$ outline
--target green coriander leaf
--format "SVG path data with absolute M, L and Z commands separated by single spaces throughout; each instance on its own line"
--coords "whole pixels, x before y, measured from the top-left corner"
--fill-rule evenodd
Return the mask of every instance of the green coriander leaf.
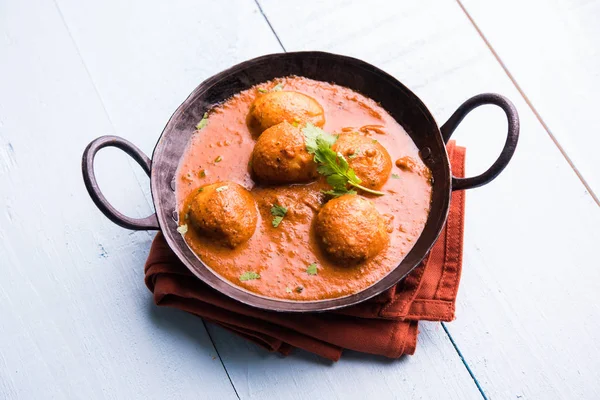
M 281 216 L 281 217 L 285 216 L 288 210 L 287 209 L 287 208 L 280 205 L 275 204 L 271 209 L 271 214 L 275 216 Z
M 218 155 L 214 161 L 216 163 L 217 163 L 223 160 L 222 159 L 222 158 L 219 154 L 219 157 Z
M 284 85 L 280 83 L 278 84 L 274 87 L 273 88 L 271 91 L 273 92 L 282 91 L 284 86 Z
M 357 194 L 357 192 L 353 190 L 349 190 L 345 188 L 341 189 L 335 189 L 326 191 L 322 191 L 323 194 L 332 196 L 334 197 L 338 197 L 347 194 L 353 195 Z
M 314 161 L 328 167 L 327 168 L 331 172 L 325 175 L 336 174 L 343 174 L 347 171 L 340 167 L 338 158 L 337 154 L 333 151 L 329 145 L 325 144 L 319 140 L 317 140 L 318 144 L 318 147 L 314 155 Z
M 348 184 L 369 193 L 377 195 L 384 195 L 385 193 L 368 188 L 361 185 L 362 181 L 350 167 L 345 157 L 341 153 L 337 153 L 331 148 L 337 139 L 336 136 L 329 134 L 309 123 L 303 129 L 306 148 L 309 153 L 313 155 L 314 160 L 318 165 L 317 171 L 321 174 L 327 177 L 327 181 L 334 189 L 327 194 L 338 195 L 347 189 Z
M 295 289 L 295 290 L 297 293 L 301 293 L 304 289 L 304 287 L 302 286 L 297 286 Z
M 203 186 L 202 188 L 201 186 L 198 190 L 198 192 L 203 192 L 204 190 Z
M 326 147 L 331 147 L 337 141 L 338 137 L 338 136 L 330 134 L 324 131 L 319 128 L 318 128 L 321 132 L 320 136 L 317 139 L 317 143 L 321 145 L 323 147 L 328 146 Z
M 312 263 L 307 267 L 306 272 L 310 275 L 317 275 L 318 271 L 317 265 L 316 263 Z
M 283 217 L 281 216 L 275 216 L 272 221 L 272 226 L 276 228 L 279 226 L 283 219 Z
M 261 278 L 260 274 L 259 274 L 255 272 L 249 271 L 244 273 L 239 277 L 240 281 L 247 281 L 251 280 L 260 279 Z
M 309 153 L 314 155 L 318 147 L 317 144 L 317 139 L 320 137 L 331 146 L 334 144 L 338 137 L 329 134 L 321 129 L 315 126 L 311 123 L 307 123 L 303 129 L 303 133 L 305 137 L 305 142 L 307 150 Z
M 339 152 L 336 154 L 337 158 L 337 162 L 340 168 L 344 171 L 348 171 L 349 169 L 349 165 L 347 161 L 344 156 L 340 153 Z
M 203 168 L 199 173 L 199 177 L 202 178 L 206 177 L 206 172 Z
M 177 228 L 177 230 L 181 235 L 185 235 L 188 231 L 188 226 L 187 224 L 183 224 Z
M 266 93 L 269 91 L 263 88 L 258 88 L 257 90 L 261 93 Z
M 203 117 L 196 126 L 196 130 L 200 130 L 207 126 L 208 122 L 208 113 L 204 113 L 204 115 Z
M 273 227 L 277 228 L 280 224 L 287 213 L 288 209 L 280 205 L 274 204 L 270 211 L 274 218 L 273 217 L 272 223 Z
M 348 169 L 348 173 L 347 173 L 349 181 L 356 184 L 360 184 L 362 181 L 361 179 L 357 177 L 353 169 Z
M 348 184 L 348 180 L 346 176 L 336 174 L 332 174 L 332 175 L 327 176 L 327 183 L 333 187 L 335 189 L 345 189 L 347 184 Z
M 336 171 L 328 165 L 322 165 L 324 164 L 317 166 L 317 171 L 322 175 L 327 176 L 332 175 L 336 173 Z
M 397 174 L 393 173 L 391 176 L 392 176 L 392 178 L 396 179 L 400 179 L 400 176 Z
M 375 139 L 373 139 L 372 141 L 373 143 L 377 143 L 379 142 Z

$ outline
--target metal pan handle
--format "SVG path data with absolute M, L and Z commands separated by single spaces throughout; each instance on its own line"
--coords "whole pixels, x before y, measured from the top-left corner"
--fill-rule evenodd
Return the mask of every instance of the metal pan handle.
M 508 129 L 507 138 L 503 150 L 498 158 L 487 171 L 477 176 L 468 178 L 460 178 L 452 177 L 452 190 L 461 190 L 475 188 L 487 184 L 497 177 L 507 165 L 514 153 L 518 141 L 519 133 L 519 119 L 517 110 L 511 102 L 506 98 L 498 94 L 489 93 L 485 93 L 474 96 L 463 103 L 454 113 L 440 129 L 444 142 L 448 142 L 452 134 L 460 123 L 470 111 L 482 105 L 491 104 L 498 106 L 505 112 L 508 120 Z
M 112 206 L 101 192 L 96 179 L 94 169 L 94 161 L 96 153 L 102 148 L 111 146 L 116 147 L 122 150 L 132 157 L 143 169 L 150 177 L 151 169 L 151 161 L 141 150 L 125 139 L 115 136 L 102 136 L 91 142 L 84 151 L 82 159 L 82 170 L 84 182 L 90 196 L 96 205 L 105 216 L 118 225 L 125 228 L 133 230 L 160 230 L 157 217 L 155 213 L 147 217 L 138 219 L 129 217 L 121 213 Z

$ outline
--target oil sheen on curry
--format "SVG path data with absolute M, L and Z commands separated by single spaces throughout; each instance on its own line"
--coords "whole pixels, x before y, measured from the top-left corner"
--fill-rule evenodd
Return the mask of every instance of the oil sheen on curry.
M 421 160 L 416 146 L 400 125 L 376 102 L 348 88 L 295 76 L 291 76 L 259 84 L 236 95 L 210 110 L 198 124 L 180 163 L 177 176 L 177 197 L 180 213 L 178 230 L 198 257 L 217 274 L 233 284 L 267 297 L 300 301 L 336 298 L 356 293 L 375 283 L 396 267 L 410 250 L 424 228 L 430 208 L 431 192 L 431 173 Z

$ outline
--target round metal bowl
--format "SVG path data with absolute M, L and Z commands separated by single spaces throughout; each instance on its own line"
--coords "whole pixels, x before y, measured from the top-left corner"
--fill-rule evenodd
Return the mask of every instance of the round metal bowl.
M 166 125 L 150 159 L 131 143 L 119 137 L 105 136 L 94 140 L 84 151 L 82 166 L 85 185 L 94 202 L 105 215 L 121 227 L 137 230 L 161 230 L 170 247 L 188 269 L 203 281 L 219 292 L 248 305 L 273 311 L 300 312 L 324 311 L 357 304 L 379 294 L 398 282 L 417 266 L 434 244 L 446 221 L 452 191 L 468 189 L 486 184 L 495 178 L 505 167 L 514 153 L 519 133 L 519 121 L 517 112 L 511 102 L 498 94 L 480 94 L 463 103 L 442 127 L 438 127 L 432 115 L 418 97 L 396 79 L 380 69 L 358 59 L 321 52 L 297 52 L 267 55 L 238 64 L 206 80 L 198 86 L 175 112 Z M 432 170 L 433 182 L 431 210 L 423 231 L 414 246 L 398 266 L 379 281 L 359 292 L 345 297 L 315 301 L 292 301 L 265 297 L 245 290 L 220 277 L 208 267 L 193 253 L 177 230 L 177 210 L 174 179 L 179 162 L 195 129 L 195 125 L 211 107 L 258 83 L 291 75 L 296 75 L 348 87 L 376 101 L 402 125 L 419 149 L 423 161 Z M 456 178 L 452 176 L 445 145 L 461 120 L 473 109 L 483 104 L 493 104 L 502 108 L 508 119 L 508 131 L 506 143 L 499 157 L 485 173 L 469 178 Z M 143 219 L 135 219 L 125 216 L 110 205 L 99 189 L 95 178 L 93 163 L 96 152 L 106 146 L 118 147 L 130 155 L 141 165 L 151 178 L 151 190 L 156 213 Z

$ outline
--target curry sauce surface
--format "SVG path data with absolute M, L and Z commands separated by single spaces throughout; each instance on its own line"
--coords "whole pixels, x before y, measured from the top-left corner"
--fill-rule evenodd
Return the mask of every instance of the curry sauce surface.
M 259 219 L 253 236 L 246 242 L 234 249 L 223 247 L 210 239 L 199 235 L 190 227 L 184 237 L 191 249 L 217 274 L 234 284 L 267 297 L 302 301 L 342 297 L 362 290 L 381 279 L 397 266 L 413 246 L 423 229 L 429 213 L 431 194 L 430 172 L 419 157 L 417 148 L 403 128 L 377 103 L 348 88 L 300 77 L 288 77 L 260 84 L 236 95 L 210 111 L 207 125 L 193 135 L 179 165 L 176 189 L 181 221 L 185 221 L 187 203 L 200 186 L 220 181 L 234 181 L 251 191 L 259 211 Z M 392 175 L 380 190 L 387 193 L 383 196 L 359 194 L 371 199 L 380 213 L 387 219 L 390 236 L 389 246 L 373 258 L 354 266 L 339 264 L 324 255 L 310 226 L 315 215 L 328 198 L 320 190 L 330 188 L 323 178 L 311 183 L 269 187 L 257 185 L 252 178 L 249 162 L 255 141 L 246 124 L 246 118 L 251 103 L 264 92 L 281 87 L 288 91 L 297 91 L 315 98 L 324 107 L 326 122 L 323 130 L 332 133 L 355 131 L 379 141 L 388 151 L 394 164 Z M 277 229 L 272 226 L 271 207 L 276 204 L 286 207 L 289 211 Z M 239 276 L 249 271 L 260 273 L 260 279 L 241 281 Z M 306 270 L 310 263 L 318 263 L 318 275 L 309 275 Z

